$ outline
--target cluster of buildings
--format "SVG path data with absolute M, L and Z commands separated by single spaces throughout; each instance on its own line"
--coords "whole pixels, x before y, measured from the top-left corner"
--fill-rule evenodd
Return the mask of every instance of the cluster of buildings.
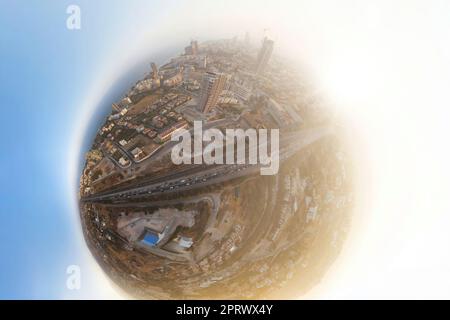
M 188 211 L 173 209 L 159 209 L 155 212 L 149 213 L 145 211 L 128 213 L 124 212 L 120 213 L 117 222 L 117 232 L 126 242 L 142 249 L 147 250 L 157 255 L 170 258 L 178 253 L 182 255 L 193 243 L 192 238 L 178 231 L 183 228 L 191 228 L 195 223 L 196 211 Z
M 148 158 L 158 150 L 164 142 L 170 139 L 171 134 L 176 130 L 188 127 L 188 123 L 181 114 L 174 110 L 189 101 L 191 97 L 184 94 L 171 92 L 148 104 L 144 101 L 135 103 L 131 102 L 134 96 L 124 98 L 112 107 L 114 112 L 108 119 L 104 126 L 100 130 L 99 135 L 103 138 L 100 144 L 101 149 L 105 152 L 107 156 L 121 167 L 126 168 L 132 163 L 138 163 Z M 129 112 L 137 107 L 141 109 L 140 112 Z
M 296 82 L 290 72 L 273 57 L 274 41 L 265 37 L 257 51 L 248 45 L 248 41 L 240 42 L 235 39 L 205 42 L 200 45 L 194 39 L 185 49 L 183 54 L 171 59 L 160 67 L 152 62 L 150 71 L 145 77 L 137 82 L 122 99 L 112 104 L 112 113 L 99 131 L 94 146 L 104 158 L 93 171 L 102 173 L 93 175 L 99 181 L 113 173 L 114 167 L 126 170 L 135 168 L 161 150 L 175 130 L 192 128 L 193 121 L 200 120 L 207 122 L 220 119 L 227 119 L 230 126 L 245 128 L 285 128 L 291 125 L 297 125 L 303 121 L 293 92 L 298 91 L 291 89 Z
M 199 43 L 193 41 L 184 49 L 184 53 L 159 67 L 153 62 L 147 77 L 138 81 L 122 99 L 112 104 L 112 113 L 100 129 L 93 147 L 86 156 L 86 166 L 81 181 L 81 195 L 87 197 L 105 192 L 121 193 L 117 199 L 84 204 L 85 215 L 82 218 L 88 221 L 87 236 L 103 261 L 111 260 L 106 265 L 116 274 L 123 274 L 144 285 L 150 283 L 164 287 L 166 280 L 182 275 L 186 282 L 192 281 L 194 294 L 198 288 L 206 289 L 221 280 L 220 289 L 252 298 L 259 289 L 278 287 L 282 281 L 290 281 L 295 270 L 308 267 L 312 260 L 302 252 L 314 245 L 318 228 L 327 227 L 326 233 L 336 247 L 340 239 L 339 216 L 331 214 L 345 209 L 352 200 L 340 191 L 345 185 L 345 167 L 339 168 L 333 164 L 345 165 L 331 157 L 329 152 L 333 147 L 326 145 L 323 152 L 305 153 L 306 160 L 297 162 L 293 170 L 285 170 L 276 183 L 269 182 L 270 193 L 264 201 L 271 201 L 272 211 L 260 210 L 261 199 L 250 199 L 246 189 L 261 188 L 262 193 L 264 184 L 234 187 L 234 194 L 228 186 L 218 193 L 211 183 L 194 196 L 193 182 L 207 180 L 197 171 L 186 174 L 185 168 L 175 169 L 167 157 L 156 156 L 165 147 L 174 131 L 192 128 L 192 121 L 203 120 L 221 131 L 225 128 L 299 128 L 303 121 L 296 77 L 273 55 L 274 40 L 264 38 L 259 49 L 250 48 L 248 38 L 242 43 L 234 39 Z M 155 193 L 152 189 L 139 191 L 138 197 L 129 197 L 131 193 L 155 178 L 159 189 L 173 189 L 173 193 Z M 254 243 L 247 242 L 254 224 L 259 229 Z M 230 281 L 226 277 L 238 275 L 248 281 Z M 282 262 L 272 265 L 275 255 Z M 316 153 L 320 156 L 320 167 L 314 157 Z M 166 174 L 176 176 L 176 184 Z M 251 214 L 268 214 L 263 218 Z M 292 240 L 299 241 L 294 250 Z M 244 260 L 240 252 L 247 254 Z
M 243 225 L 237 224 L 233 226 L 232 230 L 222 242 L 220 246 L 214 250 L 214 252 L 210 255 L 201 260 L 198 265 L 201 270 L 205 272 L 216 268 L 220 265 L 224 263 L 225 261 L 239 245 L 242 239 L 243 235 Z
M 290 73 L 273 57 L 274 41 L 265 37 L 258 51 L 249 47 L 247 42 L 239 43 L 236 39 L 205 42 L 200 46 L 194 39 L 185 49 L 183 54 L 173 58 L 160 67 L 152 62 L 150 71 L 143 79 L 138 81 L 121 100 L 112 104 L 112 113 L 99 131 L 95 146 L 105 158 L 98 166 L 99 179 L 109 175 L 116 165 L 119 169 L 135 168 L 139 164 L 155 155 L 171 137 L 176 130 L 192 128 L 193 121 L 200 120 L 207 122 L 220 119 L 231 119 L 235 127 L 250 128 L 282 128 L 303 123 L 290 84 L 295 82 Z

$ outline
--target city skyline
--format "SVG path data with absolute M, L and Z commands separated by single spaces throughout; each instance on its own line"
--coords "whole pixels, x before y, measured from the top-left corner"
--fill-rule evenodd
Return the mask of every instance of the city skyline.
M 231 39 L 235 36 L 259 49 L 265 28 L 276 44 L 271 61 L 278 55 L 311 73 L 319 92 L 336 105 L 336 112 L 348 118 L 350 135 L 360 158 L 358 163 L 360 200 L 359 215 L 346 247 L 321 284 L 305 297 L 322 298 L 440 298 L 449 296 L 447 272 L 445 266 L 450 259 L 444 246 L 449 240 L 445 228 L 449 223 L 445 192 L 448 188 L 448 154 L 443 149 L 443 137 L 447 136 L 448 107 L 445 87 L 449 81 L 448 62 L 448 4 L 439 1 L 423 2 L 374 3 L 345 1 L 341 3 L 293 1 L 287 2 L 192 2 L 103 1 L 90 2 L 81 0 L 78 4 L 82 11 L 81 30 L 68 30 L 66 24 L 68 3 L 55 3 L 48 1 L 3 5 L 0 14 L 3 25 L 0 34 L 7 44 L 0 53 L 3 110 L 5 119 L 3 127 L 5 153 L 1 160 L 3 175 L 1 210 L 3 214 L 2 253 L 6 258 L 2 264 L 0 296 L 4 298 L 124 298 L 98 267 L 84 244 L 78 218 L 77 198 L 80 164 L 105 116 L 110 114 L 112 103 L 119 101 L 136 80 L 151 72 L 151 61 L 162 67 L 167 58 L 183 52 L 194 38 L 199 44 L 212 39 Z M 83 273 L 81 290 L 66 289 L 67 267 L 78 265 Z M 250 83 L 234 81 L 233 91 L 241 100 L 250 99 Z M 415 279 L 416 290 L 410 290 L 410 279 Z
M 233 299 L 275 297 L 303 294 L 310 290 L 336 257 L 339 247 L 345 240 L 352 214 L 352 180 L 348 165 L 346 153 L 344 145 L 333 129 L 326 106 L 304 104 L 311 93 L 301 89 L 288 65 L 273 63 L 266 57 L 263 62 L 266 69 L 262 75 L 261 56 L 244 41 L 226 39 L 199 43 L 191 40 L 191 47 L 158 68 L 152 63 L 152 72 L 135 84 L 120 101 L 112 104 L 112 112 L 100 128 L 89 152 L 80 180 L 80 215 L 86 242 L 102 269 L 129 293 L 142 298 L 191 298 L 200 297 Z M 326 165 L 327 181 L 340 180 L 340 184 L 328 183 L 312 173 Z M 335 167 L 331 160 L 315 165 L 312 159 L 325 156 L 340 163 L 341 167 Z M 252 194 L 245 189 L 254 182 L 266 190 Z M 296 290 L 288 285 L 291 278 L 301 279 Z M 308 238 L 316 238 L 329 243 L 319 247 Z M 240 86 L 245 82 L 249 91 L 244 96 Z M 320 199 L 326 194 L 329 198 L 326 203 Z M 265 202 L 265 211 L 257 207 Z M 161 79 L 155 87 L 154 79 Z

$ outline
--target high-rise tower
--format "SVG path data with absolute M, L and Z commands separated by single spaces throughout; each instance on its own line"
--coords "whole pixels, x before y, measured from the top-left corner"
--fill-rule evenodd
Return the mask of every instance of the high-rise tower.
M 197 55 L 198 53 L 198 42 L 195 40 L 191 40 L 190 45 L 186 47 L 185 48 L 185 55 Z
M 151 64 L 152 72 L 152 79 L 156 80 L 159 79 L 158 73 L 158 69 L 155 63 L 152 62 Z
M 220 95 L 224 88 L 226 83 L 227 79 L 226 75 L 221 73 L 207 72 L 203 75 L 202 88 L 200 99 L 200 107 L 203 113 L 209 112 L 216 104 Z
M 197 55 L 198 53 L 198 42 L 196 40 L 192 40 L 190 46 L 191 46 L 192 54 L 193 55 Z
M 261 48 L 258 54 L 256 66 L 255 70 L 257 74 L 261 74 L 264 70 L 265 69 L 272 54 L 274 46 L 274 41 L 269 39 L 265 37 Z

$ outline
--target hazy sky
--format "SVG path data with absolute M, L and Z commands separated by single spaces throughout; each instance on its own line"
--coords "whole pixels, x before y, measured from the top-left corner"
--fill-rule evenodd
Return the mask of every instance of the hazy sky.
M 181 49 L 192 37 L 201 40 L 244 35 L 249 30 L 256 45 L 265 32 L 275 39 L 277 53 L 308 67 L 315 79 L 317 87 L 350 121 L 357 163 L 359 201 L 350 237 L 341 256 L 322 281 L 307 297 L 342 298 L 450 298 L 450 257 L 449 154 L 447 138 L 449 134 L 450 26 L 449 1 L 274 1 L 103 1 L 0 1 L 0 96 L 3 118 L 1 131 L 3 152 L 0 157 L 2 167 L 0 188 L 2 224 L 0 251 L 3 258 L 0 275 L 0 298 L 119 297 L 88 253 L 81 237 L 76 208 L 77 160 L 88 120 L 109 88 L 137 61 L 177 44 Z M 67 290 L 65 268 L 72 263 L 82 267 L 82 289 L 76 292 Z M 66 9 L 69 4 L 79 4 L 82 14 L 81 31 L 66 30 Z

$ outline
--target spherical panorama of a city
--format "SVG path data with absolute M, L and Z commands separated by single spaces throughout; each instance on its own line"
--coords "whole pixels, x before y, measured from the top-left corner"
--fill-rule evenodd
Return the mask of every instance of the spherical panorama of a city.
M 338 256 L 345 242 L 351 223 L 353 204 L 352 160 L 338 120 L 312 87 L 306 76 L 277 55 L 275 42 L 267 37 L 253 46 L 246 37 L 202 42 L 193 40 L 175 56 L 167 56 L 165 64 L 148 63 L 142 77 L 118 100 L 112 103 L 111 110 L 99 127 L 86 155 L 80 178 L 79 201 L 80 215 L 84 238 L 91 253 L 106 275 L 125 293 L 133 298 L 154 299 L 285 299 L 300 298 L 318 284 Z

